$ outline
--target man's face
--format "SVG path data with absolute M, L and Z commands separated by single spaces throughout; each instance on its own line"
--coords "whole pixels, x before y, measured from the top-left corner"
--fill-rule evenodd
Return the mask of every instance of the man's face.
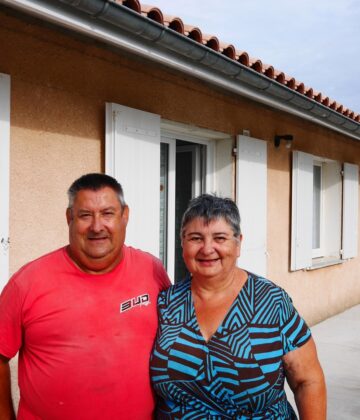
M 122 247 L 124 243 L 129 211 L 126 205 L 123 209 L 115 191 L 108 187 L 105 187 L 97 191 L 89 190 L 82 190 L 77 193 L 72 208 L 67 210 L 66 215 L 69 228 L 69 253 L 74 262 L 85 272 L 96 274 L 102 274 L 110 271 L 122 260 Z

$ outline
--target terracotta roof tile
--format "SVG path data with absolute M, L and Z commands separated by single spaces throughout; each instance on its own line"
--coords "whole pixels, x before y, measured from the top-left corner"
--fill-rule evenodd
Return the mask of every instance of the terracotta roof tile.
M 212 49 L 213 50 L 218 52 L 220 49 L 220 43 L 217 37 L 211 35 L 207 35 L 203 34 L 203 44 Z
M 271 65 L 263 64 L 263 74 L 272 79 L 274 79 L 274 75 L 275 71 L 274 67 Z
M 279 70 L 275 69 L 272 65 L 263 64 L 261 60 L 257 58 L 250 57 L 246 51 L 236 50 L 234 45 L 220 42 L 218 38 L 214 35 L 203 34 L 200 28 L 185 24 L 180 17 L 166 15 L 157 7 L 141 4 L 139 0 L 112 0 L 117 3 L 121 4 L 179 33 L 195 41 L 196 42 L 224 55 L 231 59 L 236 61 L 247 67 L 251 68 L 257 72 L 262 74 L 270 79 L 274 80 L 303 95 L 320 103 L 345 116 L 360 123 L 360 115 L 355 113 L 347 108 L 319 92 L 314 91 L 312 87 L 307 87 L 301 82 Z
M 236 58 L 236 51 L 235 47 L 231 44 L 224 44 L 220 43 L 220 52 L 224 55 L 233 60 L 237 59 Z
M 329 97 L 325 97 L 322 101 L 322 104 L 327 107 L 328 107 L 330 103 L 330 99 Z
M 159 8 L 145 5 L 142 5 L 142 9 L 141 14 L 163 25 L 164 23 L 164 17 L 162 12 Z
M 290 89 L 295 90 L 296 85 L 296 81 L 295 78 L 285 75 L 285 83 Z
M 203 37 L 202 33 L 200 29 L 196 27 L 184 24 L 184 35 L 188 36 L 190 38 L 199 43 L 202 43 Z
M 115 0 L 116 2 L 121 4 L 141 14 L 142 6 L 138 0 Z
M 305 95 L 310 98 L 313 99 L 315 99 L 314 94 L 313 88 L 311 88 L 305 87 Z
M 262 73 L 262 70 L 263 66 L 261 60 L 257 59 L 254 59 L 250 57 L 249 62 L 250 60 L 249 66 L 254 70 L 259 73 Z
M 243 51 L 238 55 L 237 60 L 237 61 L 246 66 L 249 67 L 250 61 L 250 59 L 248 53 L 244 51 Z
M 284 72 L 276 70 L 275 70 L 274 74 L 275 80 L 282 84 L 285 84 L 285 76 Z
M 330 108 L 334 110 L 336 110 L 338 107 L 338 105 L 336 101 L 334 100 L 330 100 Z
M 305 92 L 305 87 L 304 83 L 300 82 L 301 83 L 297 83 L 295 88 L 297 92 L 298 92 L 302 94 L 306 93 Z

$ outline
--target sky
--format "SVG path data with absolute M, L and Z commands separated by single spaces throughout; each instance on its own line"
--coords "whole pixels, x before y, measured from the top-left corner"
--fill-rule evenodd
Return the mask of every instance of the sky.
M 219 40 L 234 45 L 236 49 L 247 52 L 251 57 L 257 58 L 292 77 L 317 91 L 360 114 L 360 0 L 180 0 L 146 0 L 140 2 L 159 7 L 164 14 L 180 17 L 184 23 L 196 26 L 204 33 L 217 36 Z

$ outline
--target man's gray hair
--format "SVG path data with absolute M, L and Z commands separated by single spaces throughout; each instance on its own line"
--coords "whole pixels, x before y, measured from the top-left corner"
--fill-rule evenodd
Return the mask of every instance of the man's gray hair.
M 100 173 L 91 173 L 84 175 L 74 181 L 70 187 L 67 192 L 68 198 L 69 199 L 68 208 L 72 208 L 75 198 L 78 192 L 82 190 L 90 190 L 97 191 L 103 188 L 108 187 L 112 189 L 117 195 L 123 209 L 126 204 L 124 198 L 123 190 L 119 182 L 114 178 L 108 175 Z
M 222 218 L 228 223 L 232 230 L 236 238 L 241 234 L 240 221 L 240 216 L 238 208 L 236 204 L 232 199 L 219 197 L 214 194 L 203 194 L 191 200 L 182 218 L 180 236 L 183 237 L 185 228 L 188 223 L 197 218 L 202 218 L 207 225 L 212 221 L 217 220 Z

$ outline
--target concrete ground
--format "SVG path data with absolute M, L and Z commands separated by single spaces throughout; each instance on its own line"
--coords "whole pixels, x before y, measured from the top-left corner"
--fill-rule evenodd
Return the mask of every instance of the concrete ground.
M 360 420 L 360 304 L 313 327 L 312 332 L 317 346 L 319 358 L 325 374 L 327 386 L 328 400 L 328 420 Z M 12 368 L 13 390 L 13 394 L 16 404 L 18 401 L 18 393 L 16 381 L 17 371 L 17 359 L 11 361 Z M 288 397 L 293 406 L 295 406 L 291 391 L 287 388 Z
M 328 420 L 360 420 L 360 305 L 358 305 L 342 313 L 324 321 L 311 328 L 317 347 L 319 359 L 323 368 L 326 380 L 328 400 Z M 291 391 L 287 388 L 288 397 L 294 407 Z

